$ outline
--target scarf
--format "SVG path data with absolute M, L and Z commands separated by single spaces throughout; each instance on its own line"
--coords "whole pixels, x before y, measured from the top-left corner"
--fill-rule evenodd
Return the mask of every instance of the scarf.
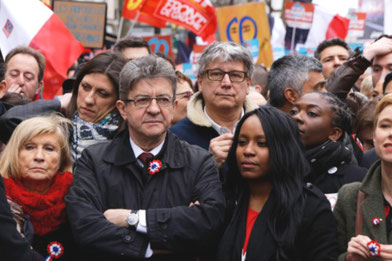
M 317 185 L 317 180 L 322 179 L 328 170 L 329 169 L 334 166 L 339 166 L 350 163 L 352 155 L 351 151 L 340 141 L 335 142 L 328 140 L 328 141 L 320 145 L 310 149 L 305 152 L 306 157 L 310 163 L 312 170 L 310 174 L 304 179 L 307 181 Z
M 34 228 L 35 234 L 41 236 L 58 229 L 62 224 L 66 222 L 65 202 L 64 197 L 68 192 L 72 184 L 73 176 L 70 172 L 65 172 L 63 173 L 58 173 L 54 176 L 52 184 L 47 192 L 43 194 L 28 191 L 20 181 L 12 178 L 4 179 L 4 183 L 7 197 L 12 201 L 20 205 L 26 214 L 30 215 L 30 220 Z
M 73 158 L 75 161 L 80 157 L 83 150 L 90 145 L 109 140 L 113 138 L 121 122 L 121 118 L 118 112 L 116 111 L 107 115 L 98 123 L 87 122 L 83 120 L 75 113 L 72 121 L 73 125 L 73 134 L 71 138 L 71 151 Z

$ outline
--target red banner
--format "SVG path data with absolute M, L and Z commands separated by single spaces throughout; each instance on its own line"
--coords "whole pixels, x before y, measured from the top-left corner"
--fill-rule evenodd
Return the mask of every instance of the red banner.
M 311 26 L 313 21 L 314 5 L 300 2 L 293 1 L 295 2 L 285 2 L 285 9 L 284 16 L 288 26 L 293 27 L 304 29 L 310 29 Z
M 134 0 L 125 0 L 122 16 L 125 18 L 149 24 L 156 27 L 164 27 L 166 22 L 168 22 L 182 26 L 205 39 L 214 34 L 217 28 L 217 20 L 215 10 L 209 0 L 162 0 L 156 1 Z
M 163 28 L 166 24 L 166 21 L 159 18 L 154 17 L 153 14 L 159 2 L 157 1 L 135 0 L 125 0 L 123 8 L 122 17 L 132 20 L 136 20 L 143 23 L 149 24 L 155 27 Z
M 204 39 L 211 35 L 215 33 L 217 26 L 217 21 L 215 11 L 209 0 L 160 0 L 157 8 L 155 9 L 154 16 L 165 20 L 172 23 L 182 26 L 200 36 Z

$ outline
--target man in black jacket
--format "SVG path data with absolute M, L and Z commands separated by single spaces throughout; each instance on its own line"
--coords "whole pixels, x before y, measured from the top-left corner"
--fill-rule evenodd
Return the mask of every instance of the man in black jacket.
M 90 146 L 83 152 L 76 169 L 74 182 L 69 194 L 66 198 L 68 216 L 75 238 L 81 247 L 91 254 L 95 253 L 94 260 L 102 259 L 107 260 L 132 260 L 150 257 L 154 260 L 195 260 L 197 256 L 211 253 L 218 240 L 223 225 L 225 203 L 216 165 L 212 156 L 207 151 L 180 140 L 168 130 L 172 119 L 176 84 L 176 77 L 174 71 L 164 59 L 153 56 L 147 56 L 127 62 L 120 75 L 120 98 L 116 105 L 127 124 L 127 128 L 110 142 Z

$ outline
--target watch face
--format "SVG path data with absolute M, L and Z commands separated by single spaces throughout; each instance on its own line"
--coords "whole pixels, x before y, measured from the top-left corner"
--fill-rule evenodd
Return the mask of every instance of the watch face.
M 127 218 L 127 221 L 130 226 L 135 226 L 138 222 L 138 215 L 134 213 L 130 213 Z

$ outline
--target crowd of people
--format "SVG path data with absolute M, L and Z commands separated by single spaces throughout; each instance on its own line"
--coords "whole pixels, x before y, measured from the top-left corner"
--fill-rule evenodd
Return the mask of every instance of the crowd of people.
M 5 260 L 220 260 L 224 261 L 281 260 L 392 260 L 392 93 L 392 36 L 383 35 L 361 50 L 351 50 L 345 41 L 336 38 L 321 42 L 313 57 L 290 54 L 274 61 L 270 68 L 254 63 L 248 49 L 234 42 L 215 42 L 205 48 L 198 62 L 197 82 L 193 83 L 189 77 L 178 71 L 170 58 L 160 53 L 152 54 L 147 42 L 137 37 L 127 37 L 118 41 L 112 50 L 103 52 L 70 68 L 68 78 L 63 84 L 63 93 L 52 100 L 41 100 L 45 60 L 41 52 L 28 47 L 17 47 L 7 54 L 0 76 L 0 234 L 0 249 Z

